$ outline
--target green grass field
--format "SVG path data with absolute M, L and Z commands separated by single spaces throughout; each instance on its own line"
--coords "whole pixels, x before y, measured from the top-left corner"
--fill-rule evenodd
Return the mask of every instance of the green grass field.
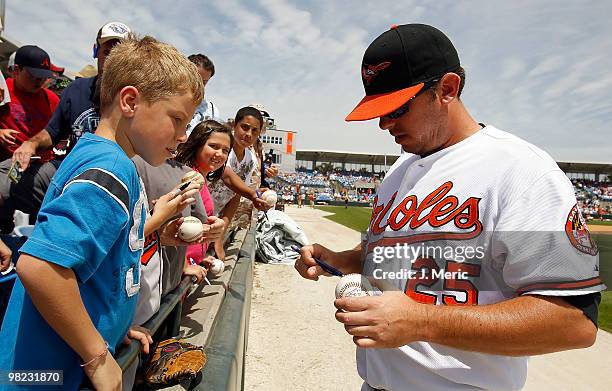
M 343 225 L 359 232 L 365 232 L 369 224 L 372 211 L 372 209 L 370 208 L 350 206 L 346 209 L 342 206 L 316 206 L 316 208 L 327 212 L 333 213 L 335 214 L 325 217 L 328 219 Z
M 607 221 L 593 220 L 589 220 L 587 223 L 587 225 L 601 225 L 612 226 L 612 221 Z
M 355 207 L 349 207 L 346 209 L 342 206 L 317 206 L 317 208 L 334 214 L 326 217 L 326 218 L 360 232 L 364 232 L 368 227 L 371 214 L 371 208 Z M 609 289 L 612 289 L 612 235 L 600 234 L 593 234 L 593 237 L 597 244 L 600 251 L 600 273 L 603 280 Z M 599 318 L 600 327 L 605 330 L 612 332 L 612 291 L 603 292 Z M 604 225 L 612 225 L 612 222 L 603 222 L 599 221 L 595 223 L 600 223 Z M 592 220 L 587 224 L 595 224 Z
M 606 234 L 592 234 L 593 237 L 596 242 L 599 249 L 600 269 L 600 274 L 602 279 L 608 288 L 608 289 L 612 289 L 612 235 Z M 612 291 L 605 291 L 602 296 L 602 300 L 599 311 L 599 327 L 609 332 L 612 332 Z
M 600 328 L 609 332 L 612 332 L 612 291 L 606 291 L 602 293 L 602 299 L 599 310 L 599 326 Z

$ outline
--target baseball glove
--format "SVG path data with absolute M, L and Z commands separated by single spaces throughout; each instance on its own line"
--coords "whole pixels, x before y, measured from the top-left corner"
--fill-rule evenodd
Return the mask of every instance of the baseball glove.
M 203 368 L 206 362 L 206 356 L 203 348 L 188 343 L 182 340 L 172 338 L 160 342 L 157 346 L 147 366 L 145 373 L 145 380 L 148 385 L 157 387 L 175 384 L 183 380 L 195 378 Z

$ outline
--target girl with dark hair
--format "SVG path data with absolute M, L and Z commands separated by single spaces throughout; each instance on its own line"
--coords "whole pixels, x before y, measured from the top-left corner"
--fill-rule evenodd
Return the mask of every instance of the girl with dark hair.
M 216 181 L 223 175 L 231 148 L 233 140 L 233 136 L 230 128 L 213 120 L 206 120 L 196 125 L 189 136 L 188 140 L 184 143 L 179 145 L 177 152 L 176 160 L 192 168 L 210 181 Z M 206 251 L 208 247 L 208 243 L 202 243 L 188 246 L 186 254 L 186 260 L 192 259 L 199 264 L 203 262 L 205 258 Z M 214 203 L 208 188 L 205 183 L 200 190 L 200 194 L 203 202 L 206 213 L 209 216 L 215 215 L 214 210 Z
M 179 146 L 177 153 L 176 160 L 191 167 L 202 174 L 208 181 L 215 181 L 222 177 L 233 142 L 233 136 L 230 128 L 213 120 L 206 120 L 196 125 L 192 131 L 187 141 Z
M 236 156 L 240 162 L 244 159 L 247 150 L 254 146 L 257 142 L 264 125 L 264 120 L 260 111 L 252 106 L 242 107 L 237 113 L 234 122 L 234 133 L 236 140 L 234 146 Z
M 212 197 L 208 187 L 213 188 L 220 185 L 231 189 L 232 193 L 248 198 L 261 207 L 266 203 L 257 197 L 256 192 L 248 187 L 244 182 L 231 168 L 226 167 L 229 155 L 233 154 L 232 147 L 235 141 L 230 128 L 214 120 L 207 120 L 201 122 L 194 127 L 187 141 L 179 146 L 176 157 L 177 161 L 189 166 L 207 179 L 208 186 L 205 184 L 200 191 L 201 196 L 208 216 L 218 216 L 217 200 Z M 187 259 L 191 258 L 198 264 L 204 262 L 207 244 L 190 246 L 187 252 Z
M 259 136 L 264 124 L 261 112 L 253 107 L 244 107 L 237 111 L 234 121 L 234 141 L 232 145 L 232 151 L 228 159 L 228 166 L 225 171 L 231 171 L 237 175 L 254 196 L 245 198 L 251 200 L 257 209 L 264 210 L 268 208 L 265 202 L 256 196 L 256 190 L 261 183 L 256 173 L 259 168 L 258 159 L 252 148 Z M 215 212 L 217 216 L 221 217 L 225 220 L 227 229 L 240 203 L 240 194 L 236 194 L 235 190 L 224 181 L 219 181 L 208 184 L 215 204 Z M 215 253 L 219 259 L 223 259 L 225 254 L 222 240 L 215 242 Z

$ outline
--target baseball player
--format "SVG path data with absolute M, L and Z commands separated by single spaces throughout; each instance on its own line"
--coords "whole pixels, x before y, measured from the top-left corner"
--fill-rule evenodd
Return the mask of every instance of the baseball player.
M 548 154 L 525 141 L 492 126 L 478 123 L 472 118 L 460 98 L 466 77 L 455 48 L 443 32 L 425 24 L 395 25 L 372 42 L 363 56 L 362 75 L 366 96 L 346 118 L 347 122 L 379 118 L 380 129 L 387 130 L 405 152 L 388 172 L 373 203 L 373 212 L 365 240 L 355 249 L 336 253 L 320 245 L 305 246 L 295 266 L 303 277 L 315 280 L 325 273 L 313 260 L 315 256 L 346 273 L 363 273 L 385 290 L 381 296 L 341 298 L 335 301 L 336 317 L 357 344 L 357 369 L 364 382 L 362 390 L 460 390 L 475 389 L 518 390 L 526 381 L 528 356 L 591 346 L 596 338 L 599 292 L 605 288 L 599 276 L 597 251 L 578 208 L 571 183 Z

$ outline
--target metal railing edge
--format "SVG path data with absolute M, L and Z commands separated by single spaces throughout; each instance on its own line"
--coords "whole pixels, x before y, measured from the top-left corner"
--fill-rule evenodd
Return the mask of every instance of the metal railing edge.
M 195 389 L 202 390 L 223 390 L 230 391 L 243 389 L 244 367 L 248 334 L 253 276 L 253 266 L 255 254 L 255 224 L 252 224 L 245 238 L 239 254 L 235 269 L 230 281 L 226 295 L 217 315 L 213 328 L 205 345 L 205 350 L 208 360 L 206 365 L 202 371 L 202 380 Z

